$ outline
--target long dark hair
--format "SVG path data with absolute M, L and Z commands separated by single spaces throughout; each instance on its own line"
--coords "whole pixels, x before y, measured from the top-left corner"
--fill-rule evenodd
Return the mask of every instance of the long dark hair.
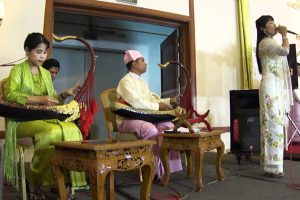
M 256 20 L 257 37 L 256 50 L 256 58 L 258 66 L 259 72 L 262 73 L 261 60 L 260 62 L 259 53 L 259 44 L 267 35 L 262 29 L 266 27 L 267 22 L 272 21 L 274 21 L 274 18 L 272 16 L 268 15 L 264 15 L 262 16 Z

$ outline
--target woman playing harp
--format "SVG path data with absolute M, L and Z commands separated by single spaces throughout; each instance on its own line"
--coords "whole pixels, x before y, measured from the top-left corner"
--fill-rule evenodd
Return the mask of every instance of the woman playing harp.
M 32 137 L 34 140 L 34 153 L 30 165 L 29 182 L 31 193 L 30 199 L 45 199 L 40 186 L 53 185 L 53 179 L 51 163 L 54 153 L 54 147 L 49 143 L 57 141 L 75 141 L 82 140 L 82 135 L 76 124 L 69 122 L 63 122 L 56 119 L 46 120 L 22 121 L 10 118 L 6 122 L 5 166 L 4 171 L 6 178 L 15 185 L 18 184 L 16 175 L 17 169 L 15 161 L 15 151 L 16 142 L 15 138 L 24 137 Z M 23 62 L 14 66 L 11 70 L 10 74 L 4 86 L 4 97 L 6 101 L 13 102 L 23 105 L 34 104 L 49 106 L 58 104 L 59 100 L 59 95 L 54 95 L 54 90 L 53 85 L 49 71 L 41 67 L 47 56 L 47 50 L 49 47 L 49 42 L 41 33 L 30 33 L 27 37 L 24 43 L 24 49 L 28 58 Z M 85 174 L 77 172 L 69 172 L 70 178 L 72 186 L 81 186 L 86 185 Z M 75 87 L 64 91 L 63 97 L 74 95 L 79 87 Z

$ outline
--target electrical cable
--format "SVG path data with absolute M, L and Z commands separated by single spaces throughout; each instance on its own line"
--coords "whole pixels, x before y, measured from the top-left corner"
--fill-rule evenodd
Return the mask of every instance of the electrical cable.
M 13 66 L 14 65 L 19 61 L 23 60 L 27 58 L 27 56 L 24 57 L 19 59 L 8 63 L 2 64 L 1 63 L 0 67 Z

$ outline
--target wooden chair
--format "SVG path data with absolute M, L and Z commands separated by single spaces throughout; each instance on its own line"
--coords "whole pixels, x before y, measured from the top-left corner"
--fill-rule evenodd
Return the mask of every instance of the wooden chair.
M 25 167 L 25 151 L 30 149 L 34 149 L 34 147 L 33 138 L 29 137 L 24 137 L 20 138 L 17 138 L 16 150 L 16 154 L 18 151 L 18 156 L 15 157 L 17 158 L 16 162 L 19 163 L 20 167 L 21 182 L 22 194 L 22 198 L 23 200 L 27 200 L 26 182 Z M 0 98 L 2 98 L 3 94 L 3 87 L 6 80 L 6 78 L 0 81 Z M 1 170 L 3 170 L 3 162 L 1 162 Z M 0 176 L 1 182 L 3 182 L 4 178 Z M 1 151 L 4 151 L 4 148 L 1 148 Z M 3 172 L 1 172 L 1 176 L 3 176 Z M 3 159 L 2 157 L 1 160 Z
M 138 139 L 137 133 L 135 132 L 121 132 L 123 133 L 118 132 L 116 120 L 116 114 L 111 111 L 111 102 L 116 101 L 118 101 L 119 98 L 115 88 L 111 88 L 104 90 L 100 95 L 100 99 L 103 111 L 104 111 L 105 117 L 105 122 L 109 139 L 112 139 L 112 134 L 113 132 L 117 132 L 116 139 L 119 140 L 134 140 Z
M 32 138 L 26 137 L 23 138 L 17 138 L 16 153 L 16 163 L 19 163 L 19 171 L 21 178 L 21 180 L 22 200 L 27 200 L 26 180 L 25 169 L 25 151 L 35 148 L 34 147 Z M 5 134 L 2 134 L 0 138 L 0 187 L 0 199 L 4 198 L 3 197 L 4 177 L 4 150 L 5 138 Z
M 23 137 L 25 138 L 17 138 L 17 144 L 16 148 L 17 148 L 19 154 L 19 158 L 17 162 L 19 162 L 20 168 L 21 180 L 22 194 L 22 198 L 23 200 L 27 200 L 26 182 L 25 167 L 25 151 L 27 150 L 34 149 L 33 138 L 27 137 Z
M 103 111 L 104 111 L 105 116 L 105 120 L 108 136 L 109 139 L 112 139 L 112 134 L 113 132 L 117 132 L 116 139 L 119 140 L 137 140 L 138 136 L 136 132 L 121 132 L 123 133 L 118 132 L 116 120 L 116 114 L 111 111 L 111 102 L 116 101 L 118 101 L 119 98 L 115 88 L 109 88 L 105 90 L 100 94 L 100 99 Z M 141 170 L 142 169 L 139 169 L 139 173 L 140 181 L 141 183 L 143 180 Z

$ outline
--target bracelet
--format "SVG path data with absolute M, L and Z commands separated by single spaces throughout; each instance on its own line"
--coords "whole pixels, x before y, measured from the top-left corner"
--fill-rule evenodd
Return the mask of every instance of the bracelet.
M 286 37 L 282 37 L 282 39 L 288 39 L 288 37 L 284 36 Z

